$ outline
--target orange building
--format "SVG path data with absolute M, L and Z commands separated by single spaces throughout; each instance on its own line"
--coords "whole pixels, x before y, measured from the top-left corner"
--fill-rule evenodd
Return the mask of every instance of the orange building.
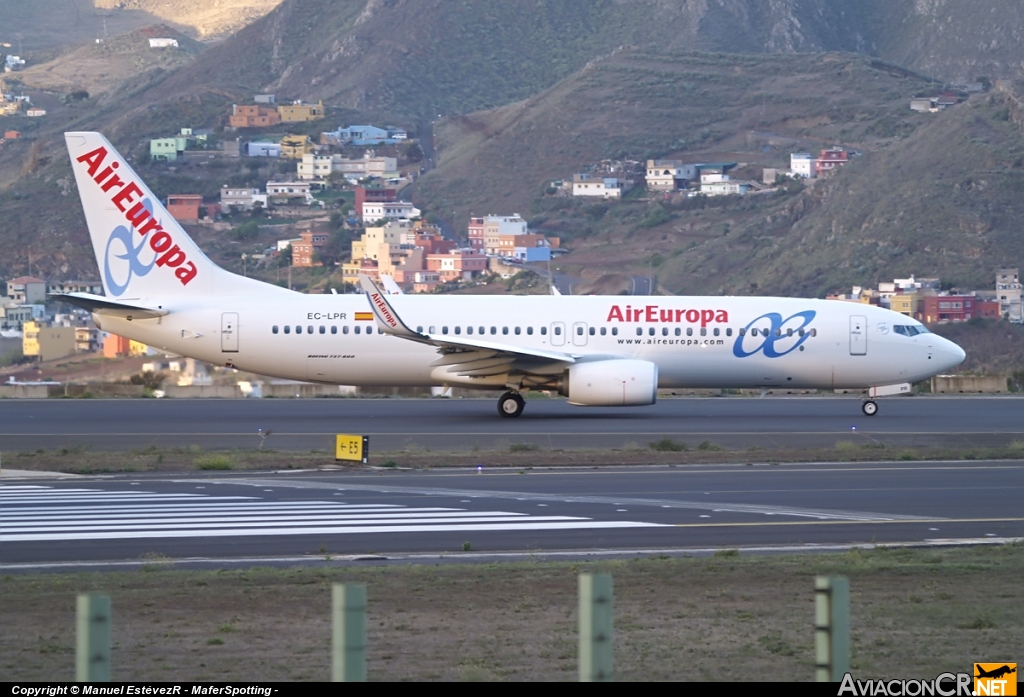
M 327 235 L 323 233 L 304 232 L 300 234 L 300 240 L 292 242 L 291 246 L 292 252 L 292 267 L 303 267 L 322 266 L 321 262 L 314 262 L 314 254 L 322 248 L 327 242 Z
M 103 340 L 103 354 L 105 358 L 116 358 L 130 355 L 131 349 L 131 340 L 114 334 L 110 334 Z
M 174 219 L 180 222 L 198 222 L 199 218 L 199 209 L 202 203 L 202 195 L 169 195 L 167 201 L 167 209 Z
M 276 109 L 252 105 L 233 105 L 232 113 L 229 117 L 229 125 L 236 128 L 253 127 L 263 127 L 276 125 L 281 122 L 281 117 Z

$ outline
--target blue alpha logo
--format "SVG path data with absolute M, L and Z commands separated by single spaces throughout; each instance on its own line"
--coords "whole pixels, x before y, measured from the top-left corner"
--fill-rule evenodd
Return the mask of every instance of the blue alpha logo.
M 119 297 L 126 292 L 134 276 L 145 276 L 153 269 L 157 253 L 151 251 L 148 263 L 144 263 L 141 258 L 147 245 L 149 233 L 139 239 L 138 245 L 134 245 L 134 228 L 121 225 L 115 228 L 108 239 L 104 257 L 104 277 L 107 290 L 115 297 Z M 144 207 L 152 213 L 152 205 L 149 199 L 143 201 Z
M 762 352 L 767 358 L 778 358 L 798 349 L 811 335 L 803 329 L 815 318 L 816 312 L 808 310 L 793 315 L 785 319 L 778 313 L 767 313 L 751 321 L 737 337 L 733 347 L 733 352 L 736 357 L 743 358 Z

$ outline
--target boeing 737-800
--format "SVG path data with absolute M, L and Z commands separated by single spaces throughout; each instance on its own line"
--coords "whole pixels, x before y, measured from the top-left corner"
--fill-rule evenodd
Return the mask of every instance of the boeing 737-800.
M 460 386 L 501 391 L 498 414 L 515 418 L 523 411 L 522 393 L 531 389 L 556 391 L 578 406 L 654 405 L 659 388 L 845 389 L 866 391 L 864 414 L 877 413 L 876 397 L 910 392 L 910 384 L 959 365 L 966 355 L 958 346 L 932 333 L 916 320 L 878 307 L 822 300 L 769 297 L 671 297 L 387 295 L 366 277 L 361 277 L 363 295 L 303 294 L 226 271 L 210 261 L 100 133 L 65 133 L 74 173 L 106 295 L 74 293 L 58 297 L 89 310 L 101 329 L 201 361 L 274 377 L 343 385 Z

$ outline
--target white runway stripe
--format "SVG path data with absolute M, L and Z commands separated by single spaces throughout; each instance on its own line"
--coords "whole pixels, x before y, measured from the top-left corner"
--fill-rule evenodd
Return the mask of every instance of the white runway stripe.
M 409 507 L 393 504 L 349 504 L 338 501 L 267 501 L 253 497 L 218 496 L 203 494 L 156 494 L 152 492 L 108 492 L 99 490 L 38 487 L 31 495 L 0 497 L 0 538 L 4 543 L 159 538 L 185 538 L 413 532 L 547 530 L 599 528 L 660 527 L 661 525 L 628 521 L 599 521 L 573 516 L 536 516 L 528 513 L 505 511 L 479 511 L 442 507 Z

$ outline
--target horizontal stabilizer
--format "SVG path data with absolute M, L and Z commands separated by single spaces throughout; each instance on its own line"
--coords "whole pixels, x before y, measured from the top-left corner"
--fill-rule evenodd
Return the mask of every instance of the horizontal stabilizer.
M 168 314 L 168 310 L 149 308 L 113 300 L 104 296 L 100 296 L 86 293 L 52 294 L 49 298 L 70 304 L 98 314 L 133 319 L 149 319 L 161 317 Z

